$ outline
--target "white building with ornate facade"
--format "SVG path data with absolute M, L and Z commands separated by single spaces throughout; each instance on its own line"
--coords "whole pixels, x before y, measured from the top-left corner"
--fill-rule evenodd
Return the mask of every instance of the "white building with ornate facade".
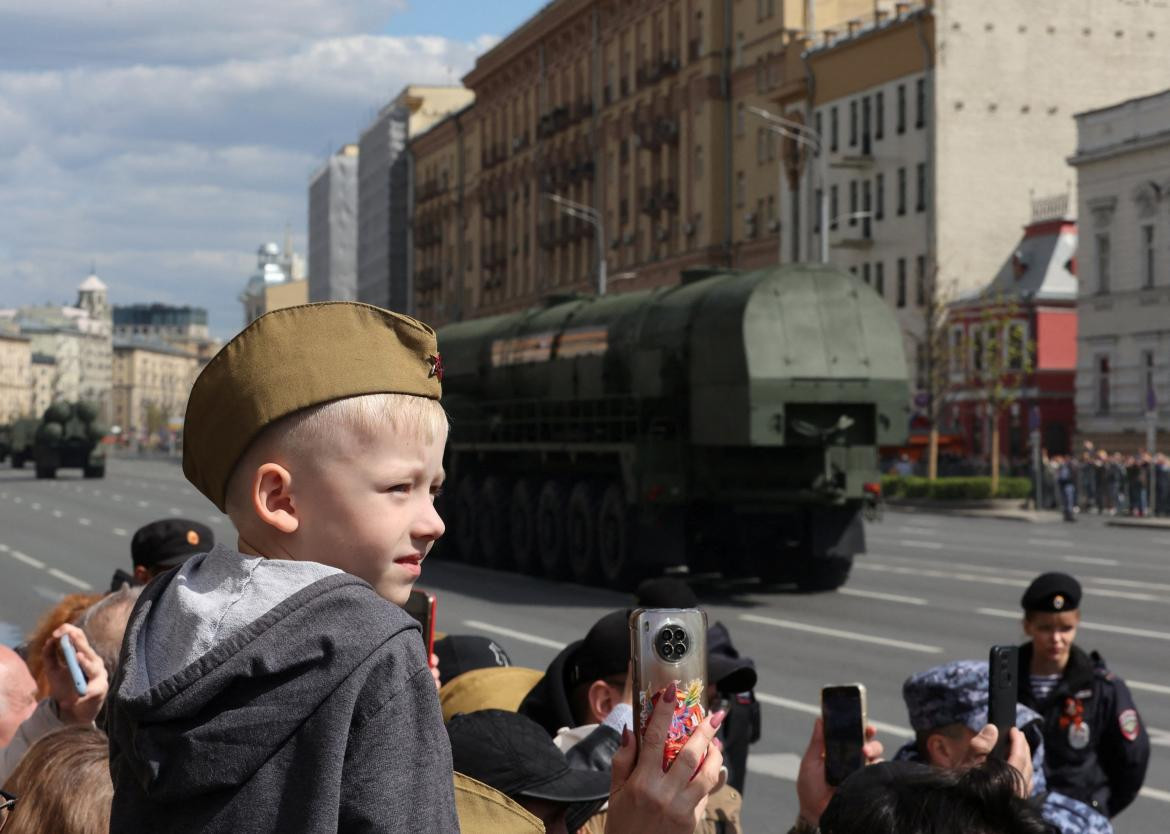
M 1145 447 L 1146 418 L 1152 406 L 1160 430 L 1159 447 L 1170 439 L 1166 431 L 1170 415 L 1170 95 L 1168 91 L 1077 114 L 1078 149 L 1068 161 L 1076 168 L 1081 234 L 1077 264 L 1080 277 L 1078 355 L 1076 398 L 1079 435 L 1123 452 Z

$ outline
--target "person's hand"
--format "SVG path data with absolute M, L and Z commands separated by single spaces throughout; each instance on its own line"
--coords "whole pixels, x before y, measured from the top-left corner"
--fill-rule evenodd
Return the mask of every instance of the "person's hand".
M 49 681 L 50 695 L 56 704 L 60 719 L 67 724 L 90 724 L 95 720 L 107 695 L 109 684 L 107 671 L 101 659 L 92 648 L 82 630 L 74 625 L 64 624 L 53 631 L 49 640 L 45 641 L 42 651 L 43 668 Z M 77 695 L 72 676 L 60 652 L 60 639 L 65 633 L 69 635 L 76 651 L 78 663 L 87 681 L 87 693 L 83 696 Z
M 441 681 L 439 669 L 439 659 L 437 655 L 431 652 L 429 659 L 429 666 L 437 690 L 441 689 Z
M 817 826 L 822 815 L 836 791 L 835 787 L 828 785 L 825 776 L 825 748 L 823 722 L 822 718 L 816 718 L 808 746 L 801 760 L 797 780 L 797 791 L 800 816 L 811 826 Z M 876 738 L 877 730 L 872 726 L 866 726 L 866 739 L 862 751 L 866 766 L 881 761 L 883 746 Z
M 623 730 L 622 745 L 612 760 L 612 779 L 606 830 L 610 834 L 692 834 L 702 818 L 709 794 L 717 787 L 723 762 L 722 752 L 711 742 L 726 713 L 721 711 L 711 714 L 701 723 L 665 773 L 662 768 L 663 754 L 670 725 L 674 714 L 677 691 L 673 683 L 664 693 L 655 706 L 642 742 L 640 755 L 631 730 Z
M 1019 787 L 1022 798 L 1026 799 L 1031 796 L 1033 789 L 1033 778 L 1032 753 L 1025 736 L 1019 729 L 1012 727 L 1010 731 L 1010 747 L 1006 761 L 1016 769 L 1022 777 Z M 964 767 L 978 766 L 984 762 L 993 750 L 998 739 L 998 729 L 989 723 L 972 740 L 963 763 Z

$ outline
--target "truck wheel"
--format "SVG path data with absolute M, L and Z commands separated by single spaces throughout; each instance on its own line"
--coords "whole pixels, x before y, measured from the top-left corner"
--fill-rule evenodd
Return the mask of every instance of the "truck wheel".
M 565 579 L 570 573 L 567 550 L 566 500 L 564 487 L 555 480 L 549 480 L 544 483 L 538 498 L 536 520 L 538 555 L 545 575 L 554 579 Z
M 527 480 L 518 480 L 513 487 L 509 511 L 509 528 L 512 559 L 519 573 L 537 576 L 540 572 L 540 563 L 537 555 L 536 504 L 532 483 Z
M 105 466 L 87 466 L 83 468 L 83 477 L 88 479 L 103 478 L 105 473 Z
M 37 463 L 35 467 L 36 479 L 48 479 L 55 478 L 56 474 L 55 468 L 51 466 L 44 466 Z
M 494 476 L 485 478 L 479 490 L 479 500 L 476 510 L 479 532 L 479 544 L 482 554 L 483 563 L 494 569 L 504 570 L 510 566 L 509 549 L 509 532 L 505 501 L 506 487 L 500 478 Z
M 454 542 L 462 560 L 469 563 L 479 563 L 481 554 L 478 544 L 478 530 L 476 510 L 478 505 L 476 483 L 472 477 L 465 477 L 460 480 L 456 490 L 454 512 Z
M 16 469 L 23 469 L 25 462 L 25 456 L 22 454 L 13 452 L 12 457 L 12 467 Z
M 852 556 L 825 556 L 804 561 L 799 568 L 796 582 L 799 590 L 807 592 L 836 590 L 846 582 L 852 566 Z
M 602 495 L 598 517 L 598 562 L 602 578 L 606 585 L 616 589 L 630 589 L 638 577 L 638 570 L 635 564 L 635 555 L 632 551 L 632 534 L 631 513 L 626 503 L 624 493 L 619 484 L 611 483 Z
M 574 486 L 569 496 L 567 519 L 567 546 L 569 563 L 573 579 L 582 584 L 596 584 L 600 576 L 600 568 L 597 545 L 597 528 L 599 517 L 599 509 L 595 489 L 589 482 L 581 481 Z

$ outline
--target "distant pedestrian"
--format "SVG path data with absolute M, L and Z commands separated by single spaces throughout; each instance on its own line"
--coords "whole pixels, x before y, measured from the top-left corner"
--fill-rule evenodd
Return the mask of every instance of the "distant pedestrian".
M 1076 487 L 1075 483 L 1076 475 L 1075 463 L 1070 456 L 1057 456 L 1057 479 L 1061 502 L 1061 507 L 1065 522 L 1075 522 L 1076 500 Z

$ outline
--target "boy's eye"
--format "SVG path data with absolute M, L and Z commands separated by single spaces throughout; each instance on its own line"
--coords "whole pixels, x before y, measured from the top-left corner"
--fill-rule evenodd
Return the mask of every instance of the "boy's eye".
M 398 484 L 392 485 L 385 490 L 387 492 L 400 492 L 409 491 L 411 485 L 407 483 L 402 484 Z

